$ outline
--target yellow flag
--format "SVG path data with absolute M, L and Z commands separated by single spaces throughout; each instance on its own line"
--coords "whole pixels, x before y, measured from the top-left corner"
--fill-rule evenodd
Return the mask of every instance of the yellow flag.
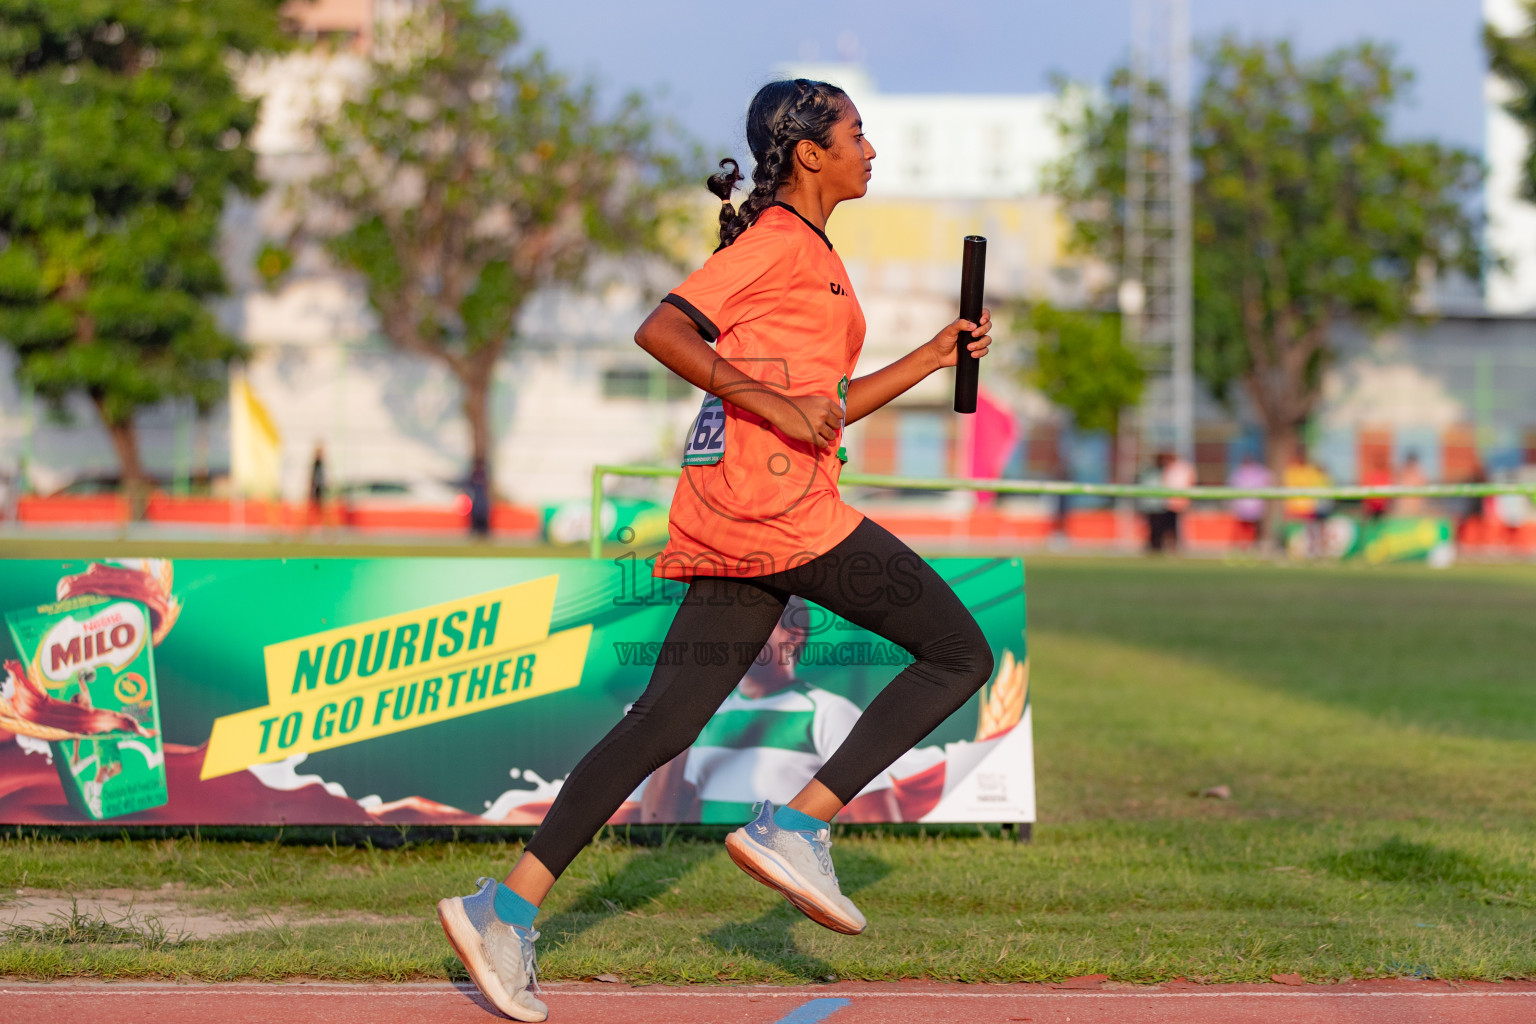
M 232 371 L 230 393 L 231 425 L 231 468 L 232 482 L 237 493 L 250 496 L 277 497 L 281 484 L 281 437 L 270 414 L 251 389 L 244 372 Z

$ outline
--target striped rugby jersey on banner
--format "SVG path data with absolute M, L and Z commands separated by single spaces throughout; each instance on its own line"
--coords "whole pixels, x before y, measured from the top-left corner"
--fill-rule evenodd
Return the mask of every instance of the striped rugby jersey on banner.
M 689 750 L 684 776 L 698 791 L 701 822 L 739 825 L 751 819 L 753 803 L 766 799 L 782 805 L 803 788 L 849 734 L 862 711 L 850 700 L 822 689 L 797 684 L 763 698 L 751 699 L 736 691 L 726 699 Z M 871 792 L 891 787 L 890 777 L 883 772 L 862 791 Z

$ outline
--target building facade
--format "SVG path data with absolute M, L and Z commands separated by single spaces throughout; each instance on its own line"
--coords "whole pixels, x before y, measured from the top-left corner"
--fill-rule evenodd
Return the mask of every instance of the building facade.
M 1521 196 L 1524 162 L 1532 144 L 1529 134 L 1503 107 L 1514 95 L 1510 85 L 1489 73 L 1484 82 L 1485 125 L 1485 156 L 1488 172 L 1485 185 L 1485 210 L 1488 220 L 1486 238 L 1489 248 L 1507 261 L 1489 272 L 1485 293 L 1487 309 L 1494 314 L 1526 314 L 1536 312 L 1536 206 Z M 1531 29 L 1527 6 L 1520 0 L 1482 0 L 1484 22 L 1505 36 Z
M 1109 478 L 1108 440 L 1082 433 L 1023 382 L 1029 353 L 1003 310 L 1023 300 L 1046 298 L 1064 307 L 1094 306 L 1115 290 L 1113 270 L 1067 252 L 1067 225 L 1044 184 L 1047 167 L 1061 155 L 1055 96 L 888 95 L 856 65 L 795 65 L 781 71 L 834 81 L 850 92 L 878 154 L 869 196 L 839 208 L 827 231 L 848 269 L 869 325 L 861 372 L 880 367 L 918 346 L 957 315 L 961 241 L 969 233 L 989 238 L 987 298 L 997 312 L 995 357 L 983 369 L 983 391 L 1012 416 L 1017 428 L 1005 475 Z M 222 322 L 254 350 L 244 377 L 277 426 L 281 445 L 279 498 L 303 500 L 316 447 L 323 446 L 333 486 L 393 483 L 450 489 L 465 474 L 469 445 L 456 385 L 437 365 L 394 349 L 380 335 L 360 282 L 335 267 L 316 243 L 296 244 L 294 266 L 271 286 L 254 269 L 263 245 L 293 239 L 303 182 L 319 166 L 307 125 L 362 82 L 379 25 L 409 9 L 413 0 L 321 0 L 288 8 L 294 31 L 314 45 L 246 67 L 245 86 L 265 101 L 253 143 L 270 187 L 261 199 L 231 206 L 222 245 L 232 293 L 220 306 Z M 1415 453 L 1432 479 L 1462 479 L 1536 458 L 1536 348 L 1536 209 L 1517 198 L 1513 177 L 1525 143 L 1489 88 L 1489 239 L 1504 253 L 1533 252 L 1487 282 L 1488 310 L 1443 317 L 1372 338 L 1341 328 L 1312 435 L 1314 453 L 1336 480 L 1348 482 L 1385 449 L 1396 464 Z M 713 202 L 700 187 L 697 236 L 681 267 L 613 260 L 595 268 L 583 288 L 542 292 L 528 303 L 493 388 L 497 484 L 504 498 L 534 508 L 579 499 L 587 494 L 593 463 L 672 464 L 701 397 L 634 346 L 633 331 L 659 298 L 712 249 Z M 965 422 L 951 411 L 950 374 L 940 373 L 848 431 L 851 469 L 914 476 L 958 475 L 967 468 Z M 70 425 L 51 422 L 12 382 L 8 354 L 0 349 L 0 477 L 26 457 L 33 489 L 46 492 L 77 477 L 114 471 L 111 445 L 84 404 Z M 220 478 L 230 467 L 227 410 L 199 420 L 188 407 L 148 411 L 140 423 L 146 465 L 165 480 L 202 471 Z M 1241 407 L 1224 409 L 1206 397 L 1199 408 L 1197 452 L 1202 482 L 1218 482 L 1259 436 Z M 1488 17 L 1507 29 L 1517 0 L 1486 0 Z M 662 498 L 668 485 L 620 484 Z

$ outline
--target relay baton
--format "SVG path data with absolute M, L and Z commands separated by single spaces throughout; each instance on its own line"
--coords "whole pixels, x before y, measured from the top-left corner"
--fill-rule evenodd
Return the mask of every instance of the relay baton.
M 980 322 L 983 306 L 986 248 L 986 239 L 980 235 L 965 236 L 960 303 L 960 318 L 975 323 Z M 977 406 L 979 360 L 969 351 L 969 343 L 976 339 L 971 333 L 962 332 L 957 340 L 954 409 L 957 413 L 975 413 Z

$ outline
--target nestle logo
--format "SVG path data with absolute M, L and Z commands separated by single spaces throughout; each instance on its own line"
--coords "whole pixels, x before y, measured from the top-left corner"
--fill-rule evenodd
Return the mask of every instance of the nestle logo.
M 829 283 L 830 290 L 834 295 L 845 296 L 847 293 L 845 289 L 838 283 L 834 281 Z
M 976 800 L 984 802 L 1007 802 L 1006 775 L 1001 773 L 978 773 L 976 777 L 977 781 L 977 787 Z
M 38 666 L 44 679 L 55 684 L 67 682 L 75 673 L 105 666 L 121 671 L 138 656 L 146 635 L 144 616 L 137 606 L 122 601 L 94 610 L 83 622 L 67 616 L 51 626 L 40 644 L 37 655 Z

